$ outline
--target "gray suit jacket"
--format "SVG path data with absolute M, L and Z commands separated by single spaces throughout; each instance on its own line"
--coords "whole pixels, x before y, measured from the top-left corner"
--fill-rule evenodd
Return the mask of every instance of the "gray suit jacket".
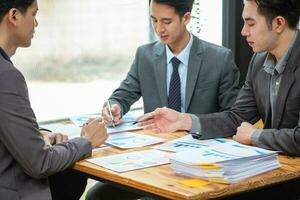
M 78 160 L 90 155 L 91 153 L 91 143 L 82 138 L 77 138 L 61 144 L 50 147 L 46 145 L 39 131 L 39 128 L 30 105 L 26 83 L 22 74 L 9 62 L 0 55 L 0 164 L 0 199 L 21 200 L 48 200 L 52 199 L 48 183 L 47 177 L 57 172 L 64 170 Z
M 265 72 L 263 68 L 263 64 L 266 58 L 267 53 L 262 53 L 254 54 L 249 66 L 248 72 L 245 83 L 239 94 L 235 103 L 231 109 L 225 112 L 206 115 L 199 115 L 202 128 L 200 132 L 202 135 L 201 139 L 205 139 L 217 137 L 224 137 L 231 136 L 235 133 L 238 126 L 244 121 L 249 122 L 253 124 L 261 118 L 264 123 L 264 129 L 259 138 L 259 143 L 254 145 L 264 148 L 278 150 L 288 154 L 300 156 L 300 150 L 300 69 L 300 36 L 298 35 L 295 46 L 293 48 L 284 72 L 282 76 L 280 88 L 278 94 L 274 119 L 272 119 L 272 115 L 270 107 L 270 90 L 269 88 L 271 75 Z
M 197 37 L 193 36 L 193 42 L 189 58 L 189 62 L 186 87 L 186 112 L 193 113 L 210 113 L 225 110 L 230 108 L 234 102 L 237 94 L 239 90 L 238 86 L 239 82 L 239 71 L 234 62 L 231 51 L 227 49 L 198 39 Z M 124 115 L 129 110 L 131 105 L 135 102 L 142 96 L 144 104 L 144 112 L 150 112 L 154 110 L 158 107 L 162 107 L 167 106 L 167 66 L 165 46 L 159 42 L 154 42 L 138 48 L 135 59 L 129 71 L 125 80 L 121 84 L 113 93 L 109 99 L 110 101 L 120 104 Z

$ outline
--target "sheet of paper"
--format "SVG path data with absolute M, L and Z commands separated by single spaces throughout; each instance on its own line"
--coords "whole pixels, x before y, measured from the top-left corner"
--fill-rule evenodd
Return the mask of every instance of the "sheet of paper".
M 159 150 L 169 151 L 173 152 L 177 152 L 194 149 L 197 149 L 214 145 L 222 144 L 230 142 L 234 142 L 233 141 L 228 139 L 222 138 L 211 139 L 205 140 L 201 140 L 195 139 L 190 135 L 186 135 L 186 136 L 179 138 L 163 144 L 153 147 L 152 148 Z
M 80 127 L 90 119 L 92 118 L 96 118 L 100 116 L 99 114 L 85 114 L 87 115 L 83 115 L 73 116 L 69 118 L 74 124 Z
M 105 157 L 100 157 L 86 160 L 88 161 L 95 164 L 114 171 L 119 172 L 124 172 L 150 167 L 161 165 L 170 163 L 168 157 L 169 153 L 156 150 L 147 150 L 143 151 L 138 151 L 127 153 L 114 155 Z
M 83 115 L 73 116 L 69 118 L 75 125 L 80 126 L 81 126 L 89 120 L 89 119 L 94 118 L 100 117 L 100 114 L 87 114 Z M 129 113 L 125 114 L 121 120 L 121 123 L 125 123 L 132 122 L 130 123 L 136 122 L 136 118 L 137 118 L 135 114 L 131 112 L 127 112 Z
M 119 148 L 125 149 L 142 147 L 150 145 L 159 143 L 164 141 L 165 140 L 157 137 L 141 134 L 134 133 L 128 132 L 121 132 L 123 133 L 118 133 L 110 135 L 108 139 L 107 139 L 105 143 L 110 145 L 115 146 Z
M 131 122 L 129 123 L 122 123 L 118 125 L 115 127 L 107 127 L 107 133 L 111 134 L 123 132 L 137 130 L 143 129 L 136 124 L 134 124 Z
M 97 151 L 107 149 L 112 147 L 105 144 L 103 144 L 93 149 L 92 152 L 96 152 Z
M 131 112 L 126 113 L 123 117 L 122 116 L 121 122 L 125 123 L 132 122 L 136 122 L 136 120 L 137 116 L 133 113 Z
M 110 126 L 106 126 L 107 130 L 108 133 L 110 134 L 136 130 L 143 129 L 140 127 L 136 124 L 133 123 L 136 122 L 136 116 L 132 113 L 130 112 L 123 116 L 123 117 L 120 124 L 115 127 Z M 79 127 L 80 127 L 90 119 L 99 117 L 99 114 L 86 114 L 88 115 L 83 115 L 73 116 L 69 118 L 73 123 Z

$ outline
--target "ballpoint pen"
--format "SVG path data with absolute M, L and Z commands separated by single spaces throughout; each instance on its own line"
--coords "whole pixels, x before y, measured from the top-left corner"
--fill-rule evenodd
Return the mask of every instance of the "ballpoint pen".
M 109 100 L 107 100 L 107 104 L 110 117 L 111 118 L 113 127 L 115 127 L 114 120 L 111 110 L 111 106 Z
M 136 121 L 131 124 L 134 125 L 140 122 L 142 122 L 149 119 L 152 119 L 153 117 L 151 113 L 147 113 L 145 114 Z

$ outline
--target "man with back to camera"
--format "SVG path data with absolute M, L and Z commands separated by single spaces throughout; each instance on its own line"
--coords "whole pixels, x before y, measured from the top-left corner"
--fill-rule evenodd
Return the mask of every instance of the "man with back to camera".
M 218 113 L 203 115 L 196 115 L 179 113 L 170 109 L 164 108 L 159 108 L 152 113 L 152 119 L 138 124 L 156 132 L 170 132 L 178 130 L 189 130 L 195 138 L 204 139 L 219 137 L 228 137 L 233 135 L 233 139 L 241 143 L 279 151 L 286 154 L 296 156 L 300 156 L 300 59 L 300 36 L 297 27 L 299 21 L 300 7 L 300 0 L 245 0 L 243 13 L 244 25 L 242 31 L 242 35 L 246 37 L 248 43 L 252 48 L 255 53 L 250 63 L 246 80 L 244 85 L 240 92 L 234 105 L 230 110 Z M 258 197 L 264 197 L 270 199 L 300 199 L 300 187 L 299 180 L 295 180 L 287 183 L 254 193 Z M 263 129 L 255 128 L 252 124 L 256 123 L 261 118 L 265 124 Z
M 144 112 L 150 112 L 158 107 L 167 106 L 181 112 L 200 113 L 210 113 L 229 109 L 234 102 L 239 88 L 239 71 L 234 62 L 232 54 L 230 50 L 201 40 L 189 33 L 186 27 L 190 20 L 193 0 L 153 0 L 150 5 L 150 9 L 153 28 L 157 35 L 160 41 L 144 45 L 138 48 L 135 58 L 126 78 L 121 84 L 113 93 L 109 99 L 113 120 L 109 116 L 108 106 L 104 105 L 102 112 L 105 120 L 110 124 L 114 122 L 116 124 L 120 123 L 121 117 L 129 110 L 131 105 L 141 97 L 143 98 L 144 106 Z M 87 199 L 118 199 L 118 195 L 124 192 L 124 199 L 136 197 L 134 193 L 129 193 L 122 190 L 116 189 L 110 185 L 99 182 L 93 188 L 87 195 Z
M 85 189 L 86 183 L 86 177 L 74 172 L 67 168 L 79 160 L 91 155 L 92 149 L 103 143 L 107 137 L 106 130 L 102 121 L 97 118 L 82 128 L 82 137 L 67 140 L 67 137 L 61 134 L 44 131 L 40 131 L 28 97 L 28 92 L 25 80 L 20 71 L 15 67 L 10 59 L 15 53 L 18 47 L 29 47 L 34 33 L 34 30 L 37 25 L 36 16 L 38 9 L 38 4 L 36 0 L 1 0 L 0 5 L 0 158 L 1 162 L 0 169 L 0 199 L 21 200 L 58 200 L 79 199 Z

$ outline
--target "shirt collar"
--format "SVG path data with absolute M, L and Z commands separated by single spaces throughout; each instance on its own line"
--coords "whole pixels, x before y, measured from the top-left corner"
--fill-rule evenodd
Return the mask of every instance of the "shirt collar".
M 188 64 L 189 56 L 193 41 L 193 36 L 194 35 L 190 34 L 190 39 L 187 45 L 178 55 L 174 55 L 173 53 L 167 45 L 166 46 L 167 63 L 170 63 L 171 59 L 175 56 L 185 65 L 188 66 Z
M 272 75 L 276 74 L 274 73 L 282 74 L 285 68 L 292 50 L 296 42 L 297 37 L 299 32 L 300 31 L 296 30 L 296 33 L 292 42 L 288 49 L 285 53 L 281 60 L 276 64 L 275 59 L 276 61 L 275 56 L 270 53 L 268 53 L 263 66 L 264 66 L 264 70 L 268 73 Z
M 9 57 L 4 50 L 0 47 L 0 56 L 1 56 L 7 61 L 11 63 L 12 63 Z

